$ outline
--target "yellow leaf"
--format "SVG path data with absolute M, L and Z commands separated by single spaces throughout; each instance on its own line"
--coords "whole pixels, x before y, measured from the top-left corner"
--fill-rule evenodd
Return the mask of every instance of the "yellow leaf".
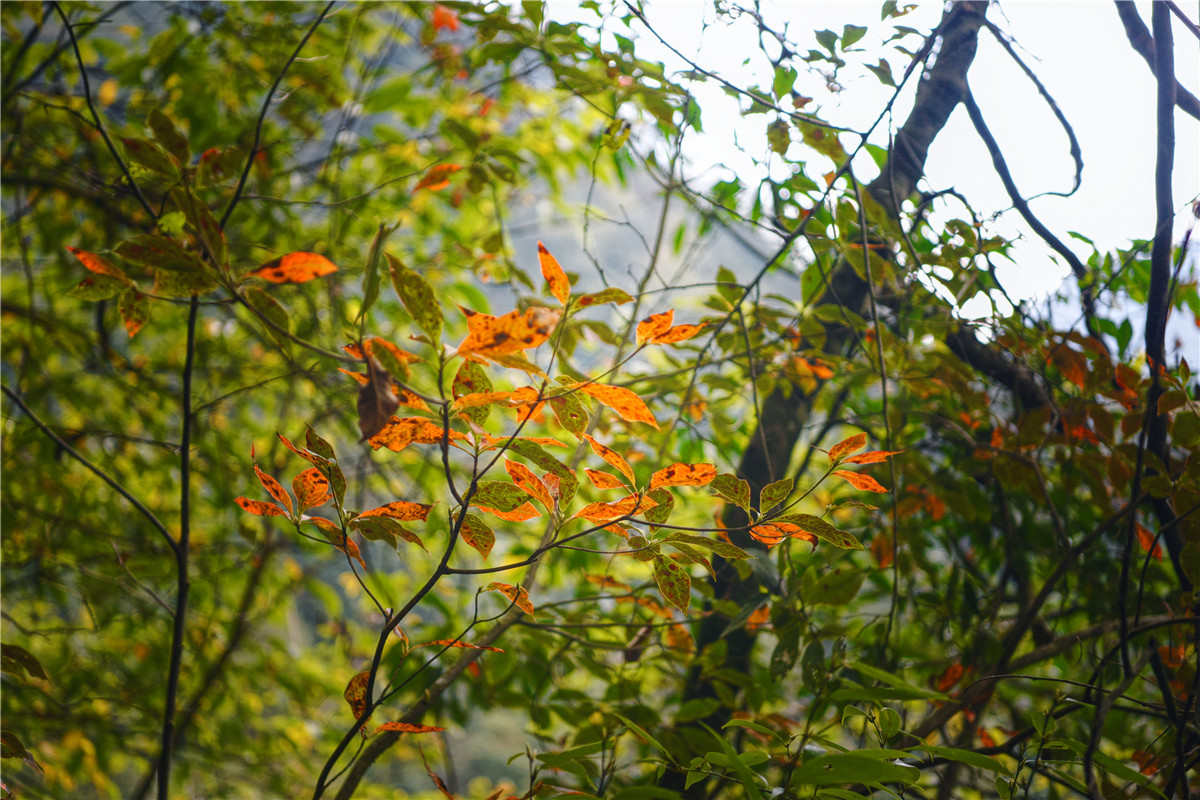
M 585 472 L 595 487 L 599 489 L 606 489 L 623 488 L 629 491 L 629 487 L 617 477 L 609 473 L 596 471 L 585 467 Z
M 294 252 L 265 263 L 248 274 L 277 284 L 290 283 L 303 283 L 337 271 L 337 266 L 320 254 L 308 252 Z
M 616 411 L 621 417 L 629 421 L 647 423 L 658 429 L 657 422 L 650 410 L 638 395 L 630 390 L 620 387 L 591 383 L 575 384 L 576 389 L 595 398 L 600 402 Z
M 522 587 L 496 582 L 492 582 L 486 587 L 485 591 L 498 591 L 507 597 L 520 609 L 525 613 L 533 616 L 535 612 L 534 607 L 530 601 L 526 590 Z
M 544 483 L 527 467 L 520 463 L 506 458 L 505 463 L 506 470 L 513 479 L 516 486 L 543 504 L 548 511 L 553 511 L 556 505 Z
M 512 511 L 504 511 L 480 505 L 476 506 L 479 510 L 493 515 L 508 521 L 524 521 L 541 516 L 541 515 L 531 503 L 527 502 Z
M 651 340 L 656 336 L 666 332 L 671 327 L 674 311 L 670 310 L 648 317 L 637 325 L 637 340 L 639 344 Z
M 634 476 L 633 470 L 624 458 L 613 450 L 600 443 L 588 434 L 584 434 L 584 438 L 590 445 L 594 453 L 622 473 L 628 480 L 631 486 L 636 483 Z
M 654 507 L 658 503 L 645 496 L 631 495 L 612 503 L 593 503 L 580 510 L 573 518 L 582 518 L 595 523 L 607 522 L 615 519 L 633 516 Z
M 562 309 L 555 310 L 539 307 L 527 309 L 524 313 L 515 310 L 500 317 L 496 317 L 464 308 L 462 313 L 466 316 L 469 334 L 456 350 L 458 355 L 467 357 L 480 356 L 493 359 L 537 347 L 546 341 L 561 317 Z
M 118 92 L 118 82 L 114 79 L 110 78 L 101 83 L 97 92 L 97 98 L 102 106 L 109 106 L 113 104 L 117 98 Z
M 570 285 L 569 280 L 556 259 L 545 247 L 540 240 L 538 246 L 539 261 L 543 276 L 552 295 L 563 305 L 567 304 L 570 293 Z
M 867 464 L 883 462 L 891 456 L 906 451 L 902 450 L 900 451 L 872 451 L 847 458 L 844 463 L 851 464 Z

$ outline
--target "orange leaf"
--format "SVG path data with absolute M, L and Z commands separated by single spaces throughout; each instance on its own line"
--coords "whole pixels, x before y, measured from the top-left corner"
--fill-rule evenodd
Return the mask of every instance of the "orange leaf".
M 304 459 L 317 466 L 328 463 L 325 459 L 317 455 L 306 449 L 302 449 L 297 447 L 286 437 L 277 432 L 277 436 L 287 449 Z
M 674 344 L 695 337 L 705 326 L 704 322 L 700 324 L 683 324 L 671 327 L 663 333 L 652 337 L 649 341 L 654 344 Z
M 939 677 L 936 684 L 937 691 L 942 692 L 946 692 L 958 683 L 961 679 L 964 673 L 964 668 L 961 663 L 956 662 L 947 667 Z
M 627 491 L 631 488 L 615 476 L 609 473 L 596 471 L 585 467 L 585 472 L 594 486 L 598 489 L 608 489 L 623 488 Z
M 679 652 L 691 652 L 695 650 L 695 641 L 686 625 L 680 624 L 676 624 L 668 627 L 663 636 L 663 640 L 664 644 L 668 649 Z
M 446 29 L 453 31 L 457 31 L 460 26 L 460 22 L 456 12 L 440 4 L 436 4 L 433 9 L 431 16 L 431 24 L 435 30 Z
M 504 583 L 492 582 L 485 589 L 485 591 L 499 591 L 515 604 L 518 608 L 528 615 L 533 616 L 535 612 L 534 606 L 529 600 L 527 591 L 523 587 L 506 584 Z
M 604 445 L 600 443 L 588 434 L 584 434 L 584 439 L 587 440 L 595 454 L 620 471 L 629 480 L 630 486 L 636 483 L 633 471 L 630 466 L 622 456 Z
M 463 168 L 459 165 L 455 164 L 442 164 L 431 167 L 414 187 L 413 192 L 423 189 L 428 189 L 432 191 L 437 191 L 445 188 L 450 185 L 447 177 Z
M 1150 553 L 1156 559 L 1161 561 L 1163 557 L 1161 545 L 1156 543 L 1156 535 L 1151 531 L 1140 523 L 1135 523 L 1135 530 L 1139 544 L 1143 550 Z
M 378 727 L 371 733 L 373 735 L 382 731 L 389 731 L 415 733 L 423 733 L 441 731 L 445 729 L 443 727 L 420 725 L 398 722 L 385 722 Z
M 513 408 L 517 410 L 519 423 L 528 420 L 536 422 L 543 422 L 542 408 L 547 404 L 545 400 L 536 403 L 539 393 L 531 387 L 523 387 L 512 392 L 511 402 L 513 403 Z
M 630 390 L 620 387 L 591 383 L 573 385 L 576 389 L 595 398 L 600 402 L 616 411 L 624 420 L 647 423 L 658 429 L 657 422 L 650 410 L 638 395 Z
M 885 569 L 893 563 L 895 552 L 890 537 L 883 534 L 879 534 L 874 537 L 871 543 L 870 549 L 872 556 L 879 568 Z
M 543 276 L 552 295 L 563 305 L 567 304 L 570 294 L 570 285 L 569 280 L 556 259 L 545 247 L 541 241 L 538 241 L 538 256 Z
M 637 340 L 639 344 L 653 340 L 654 337 L 666 332 L 671 326 L 673 319 L 674 311 L 670 310 L 646 318 L 637 325 Z
M 889 490 L 881 485 L 874 479 L 867 475 L 857 473 L 843 470 L 835 470 L 833 474 L 845 480 L 857 489 L 879 493 L 887 493 Z
M 359 514 L 358 518 L 377 516 L 383 516 L 402 521 L 425 521 L 432 506 L 427 504 L 401 501 L 396 501 Z
M 366 564 L 357 545 L 354 540 L 345 535 L 339 525 L 327 519 L 320 517 L 306 517 L 302 518 L 301 522 L 315 524 L 325 537 L 337 550 L 358 561 L 365 571 Z
M 366 712 L 368 705 L 368 699 L 366 694 L 370 676 L 369 672 L 363 672 L 354 676 L 349 682 L 344 692 L 344 697 L 350 705 L 356 720 Z M 366 719 L 360 731 L 365 740 L 367 736 L 365 728 Z
M 633 516 L 654 507 L 658 504 L 646 496 L 630 495 L 618 501 L 610 503 L 599 502 L 590 504 L 576 513 L 572 519 L 583 518 L 594 523 L 600 523 L 624 517 Z
M 467 643 L 457 639 L 439 639 L 416 645 L 415 647 L 428 646 L 439 646 L 453 648 L 482 650 L 496 652 L 504 652 L 502 649 L 489 646 L 481 646 Z
M 428 411 L 428 407 L 426 403 L 412 391 L 401 387 L 393 383 L 392 390 L 397 397 L 401 405 L 419 410 Z
M 500 392 L 484 392 L 464 394 L 453 401 L 450 410 L 457 412 L 466 409 L 495 404 L 507 404 L 512 398 L 513 392 L 498 391 Z
M 127 333 L 131 338 L 145 325 L 149 317 L 149 307 L 144 294 L 132 286 L 122 292 L 118 299 L 118 310 Z
M 545 484 L 529 468 L 522 464 L 509 459 L 505 459 L 505 469 L 513 479 L 516 486 L 543 504 L 548 511 L 553 511 L 556 505 Z
M 753 611 L 753 613 L 746 619 L 746 629 L 752 632 L 766 624 L 770 618 L 770 607 L 765 605 Z
M 293 492 L 295 493 L 299 509 L 302 513 L 310 508 L 322 505 L 330 500 L 329 481 L 314 467 L 305 470 L 295 477 L 292 482 Z
M 779 544 L 786 538 L 794 538 L 809 542 L 814 550 L 818 540 L 814 535 L 791 523 L 780 523 L 770 523 L 753 526 L 749 531 L 750 536 L 758 541 L 765 543 L 769 549 Z
M 678 463 L 657 471 L 651 476 L 650 490 L 663 486 L 699 486 L 708 484 L 716 477 L 717 471 L 714 465 L 705 463 L 693 464 Z
M 469 334 L 457 349 L 457 354 L 466 357 L 480 356 L 493 359 L 537 347 L 546 341 L 561 317 L 563 310 L 533 307 L 523 313 L 515 310 L 500 317 L 496 317 L 464 308 L 462 310 L 467 320 Z
M 265 473 L 255 463 L 254 470 L 263 486 L 273 498 L 285 506 L 290 515 L 293 510 L 293 505 L 290 497 L 282 486 L 276 479 Z
M 860 449 L 866 444 L 867 436 L 864 432 L 849 437 L 831 448 L 828 454 L 830 463 L 837 461 L 843 457 Z
M 364 342 L 367 354 L 374 355 L 374 347 L 380 347 L 385 350 L 399 362 L 403 364 L 411 363 L 422 360 L 421 357 L 403 350 L 393 343 L 380 337 L 371 337 Z M 354 358 L 363 358 L 363 350 L 355 343 L 350 343 L 341 348 Z
M 337 267 L 324 256 L 309 252 L 293 252 L 263 264 L 248 274 L 276 284 L 293 283 L 303 283 L 337 271 Z
M 68 245 L 67 250 L 73 254 L 87 269 L 94 273 L 112 277 L 126 284 L 132 283 L 124 271 L 104 258 L 92 252 L 82 250 Z
M 393 416 L 383 428 L 367 441 L 374 450 L 384 446 L 399 453 L 412 442 L 426 444 L 440 444 L 447 433 L 443 428 L 424 418 L 415 417 L 399 418 Z M 462 440 L 466 438 L 464 434 L 449 430 L 449 441 Z
M 900 451 L 872 451 L 864 453 L 845 459 L 844 463 L 851 464 L 867 464 L 883 462 L 890 456 L 901 453 L 906 451 L 902 450 Z
M 288 516 L 284 510 L 273 504 L 261 501 L 249 499 L 244 497 L 238 497 L 234 500 L 244 511 L 259 516 Z
M 508 521 L 515 521 L 519 522 L 524 521 L 541 516 L 540 512 L 531 503 L 527 502 L 512 511 L 504 511 L 480 505 L 476 506 L 479 510 L 493 515 Z

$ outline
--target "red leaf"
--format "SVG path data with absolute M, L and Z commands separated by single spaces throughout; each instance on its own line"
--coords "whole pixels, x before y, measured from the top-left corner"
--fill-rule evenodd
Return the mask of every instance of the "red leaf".
M 1139 523 L 1135 523 L 1135 531 L 1139 544 L 1144 551 L 1151 553 L 1152 557 L 1160 561 L 1162 560 L 1163 556 L 1161 545 L 1156 543 L 1156 535 L 1146 527 Z
M 879 493 L 886 493 L 890 491 L 881 485 L 874 479 L 867 475 L 852 472 L 843 470 L 835 470 L 833 474 L 845 480 L 857 489 Z
M 456 12 L 440 4 L 436 4 L 433 9 L 431 16 L 431 24 L 435 30 L 447 29 L 451 31 L 455 31 L 459 30 L 460 22 Z
M 289 513 L 293 513 L 293 505 L 290 497 L 280 483 L 273 477 L 265 473 L 255 464 L 254 469 L 262 485 L 274 499 L 286 507 Z
M 294 252 L 263 264 L 248 274 L 276 284 L 291 283 L 303 283 L 337 271 L 337 266 L 320 254 L 308 252 Z
M 414 187 L 413 192 L 423 189 L 428 189 L 432 191 L 437 191 L 446 188 L 449 184 L 448 176 L 461 169 L 461 165 L 453 164 L 440 164 L 431 168 Z

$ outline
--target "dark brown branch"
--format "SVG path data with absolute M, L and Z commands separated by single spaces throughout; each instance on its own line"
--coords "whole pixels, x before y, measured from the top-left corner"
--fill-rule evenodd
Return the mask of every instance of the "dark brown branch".
M 1131 46 L 1147 63 L 1153 73 L 1157 75 L 1155 41 L 1139 15 L 1132 0 L 1116 0 L 1117 11 Z M 1176 80 L 1175 85 L 1175 102 L 1181 110 L 1195 118 L 1200 119 L 1200 100 Z

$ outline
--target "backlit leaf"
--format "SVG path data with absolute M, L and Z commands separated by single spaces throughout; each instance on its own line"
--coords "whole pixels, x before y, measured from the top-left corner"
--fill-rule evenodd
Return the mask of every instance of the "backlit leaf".
M 508 521 L 513 521 L 520 522 L 539 517 L 541 514 L 532 503 L 526 502 L 512 510 L 503 510 L 489 507 L 482 505 L 475 505 L 479 510 L 484 512 L 489 513 Z
M 718 539 L 713 539 L 673 530 L 663 541 L 665 543 L 682 542 L 697 547 L 705 548 L 726 559 L 737 560 L 751 558 L 750 554 L 735 545 Z
M 456 351 L 459 356 L 480 356 L 488 358 L 513 354 L 539 346 L 546 341 L 561 317 L 562 310 L 534 307 L 522 312 L 515 310 L 500 317 L 490 315 L 464 308 L 462 310 L 466 317 L 469 333 Z
M 399 722 L 386 722 L 377 727 L 372 734 L 373 735 L 382 731 L 390 731 L 408 733 L 421 733 L 434 732 L 446 730 L 442 727 L 414 724 Z
M 697 486 L 706 485 L 715 479 L 717 474 L 715 465 L 704 463 L 691 464 L 683 463 L 677 463 L 656 471 L 651 478 L 650 489 L 654 489 L 664 486 Z
M 775 525 L 789 523 L 797 526 L 821 540 L 843 549 L 865 549 L 861 543 L 852 535 L 835 527 L 824 520 L 814 516 L 805 514 L 794 514 L 778 518 L 772 521 Z
M 906 452 L 902 450 L 900 451 L 872 451 L 854 456 L 845 459 L 843 463 L 850 464 L 867 464 L 883 462 L 888 458 L 893 455 Z
M 395 501 L 358 514 L 358 519 L 375 516 L 383 516 L 402 521 L 425 521 L 433 505 L 413 502 Z
M 118 300 L 118 310 L 128 335 L 132 337 L 143 327 L 148 320 L 149 312 L 149 305 L 145 295 L 132 286 L 130 286 L 123 291 Z
M 1135 531 L 1139 544 L 1143 550 L 1149 553 L 1156 559 L 1161 561 L 1163 557 L 1162 546 L 1156 543 L 1156 535 L 1146 527 L 1140 523 L 1135 523 Z
M 703 324 L 682 324 L 673 326 L 666 331 L 651 338 L 649 343 L 656 344 L 675 344 L 692 338 L 702 331 L 706 325 Z
M 464 434 L 451 430 L 447 433 L 444 429 L 427 419 L 416 417 L 399 418 L 393 416 L 383 428 L 367 441 L 374 450 L 384 446 L 396 452 L 401 451 L 411 443 L 440 444 L 447 435 L 450 441 L 462 440 L 466 438 Z
M 646 510 L 654 507 L 656 503 L 648 497 L 635 495 L 631 495 L 618 501 L 610 503 L 597 502 L 588 505 L 575 514 L 573 518 L 582 518 L 595 523 L 607 522 L 615 519 L 634 516 Z
M 860 433 L 849 437 L 840 442 L 830 449 L 828 457 L 830 463 L 835 463 L 845 456 L 858 450 L 865 446 L 868 434 Z
M 457 371 L 452 386 L 452 394 L 455 399 L 455 410 L 468 409 L 467 416 L 476 424 L 482 426 L 489 415 L 491 400 L 475 403 L 468 406 L 457 403 L 466 395 L 475 397 L 508 394 L 492 392 L 492 382 L 482 367 L 474 361 L 464 360 Z
M 671 326 L 673 319 L 674 311 L 670 310 L 646 318 L 637 325 L 637 344 L 650 341 L 656 336 L 666 332 Z
M 749 535 L 756 540 L 762 542 L 767 545 L 769 550 L 788 538 L 794 538 L 809 542 L 815 548 L 818 539 L 811 533 L 797 525 L 790 523 L 777 521 L 756 525 L 750 528 Z
M 442 311 L 431 286 L 422 276 L 407 267 L 390 253 L 386 253 L 393 286 L 406 310 L 432 343 L 436 346 L 439 341 L 443 322 Z
M 299 512 L 322 505 L 330 500 L 329 482 L 320 471 L 313 467 L 305 470 L 296 476 L 292 482 L 293 491 L 296 497 Z
M 505 652 L 501 649 L 496 647 L 475 645 L 456 639 L 438 639 L 416 645 L 413 647 L 436 646 L 452 648 L 481 650 L 495 652 Z
M 68 294 L 73 297 L 88 301 L 94 301 L 105 300 L 115 296 L 125 288 L 125 283 L 115 278 L 105 275 L 90 275 L 83 278 Z
M 541 270 L 549 291 L 562 305 L 566 306 L 570 293 L 570 283 L 565 273 L 555 258 L 539 240 L 538 245 L 538 254 Z
M 322 465 L 326 463 L 326 459 L 306 449 L 299 448 L 291 442 L 288 438 L 277 432 L 277 437 L 286 448 L 298 456 L 315 465 Z
M 273 504 L 262 501 L 254 500 L 243 497 L 238 497 L 234 500 L 241 508 L 249 513 L 260 516 L 287 516 L 287 512 Z
M 356 720 L 363 716 L 367 711 L 369 700 L 366 695 L 370 677 L 370 672 L 363 672 L 354 676 L 349 682 L 344 692 L 344 698 L 349 704 Z M 365 724 L 367 720 L 363 720 L 362 736 L 366 739 Z
M 686 613 L 690 604 L 690 593 L 691 579 L 685 570 L 673 561 L 657 553 L 654 557 L 654 564 L 653 573 L 661 594 L 665 600 Z
M 472 505 L 480 504 L 506 511 L 512 511 L 528 502 L 528 494 L 512 483 L 501 481 L 479 481 L 476 486 L 476 491 L 470 501 Z
M 552 477 L 557 480 L 557 500 L 560 507 L 565 507 L 572 501 L 578 489 L 579 481 L 574 471 L 569 468 L 545 450 L 543 446 L 567 447 L 555 439 L 540 437 L 527 437 L 514 440 L 508 446 L 510 450 L 544 472 L 542 480 L 553 497 L 555 493 Z
M 367 539 L 385 541 L 394 548 L 398 546 L 397 540 L 401 539 L 427 550 L 419 536 L 403 527 L 397 520 L 385 515 L 360 516 L 350 521 L 349 525 L 359 531 Z
M 106 259 L 94 253 L 67 245 L 67 250 L 73 254 L 89 271 L 114 278 L 127 285 L 132 283 L 124 271 Z
M 628 491 L 632 488 L 628 486 L 618 478 L 610 473 L 596 471 L 585 467 L 585 473 L 597 489 L 607 489 L 622 488 Z
M 495 537 L 493 532 L 480 518 L 470 513 L 465 518 L 459 533 L 464 542 L 480 553 L 484 559 L 487 559 L 495 543 Z
M 293 283 L 297 285 L 337 271 L 337 267 L 324 256 L 309 252 L 293 252 L 265 263 L 248 274 L 276 284 Z
M 658 429 L 657 422 L 650 410 L 638 395 L 630 390 L 620 387 L 591 383 L 575 384 L 575 388 L 595 398 L 618 413 L 622 418 L 630 421 L 647 423 Z
M 759 506 L 759 513 L 766 513 L 785 499 L 792 491 L 794 484 L 793 478 L 785 478 L 767 485 L 760 491 Z
M 463 168 L 458 164 L 439 164 L 429 169 L 413 188 L 413 192 L 423 189 L 427 189 L 431 191 L 438 191 L 449 186 L 449 176 Z
M 665 523 L 670 517 L 674 509 L 675 501 L 674 495 L 665 488 L 661 487 L 646 492 L 648 498 L 657 504 L 646 510 L 644 514 L 645 519 L 656 526 Z M 651 527 L 652 532 L 658 527 Z
M 867 475 L 844 470 L 837 470 L 831 473 L 845 480 L 857 489 L 879 493 L 887 493 L 889 490 L 884 487 L 873 478 Z
M 394 230 L 381 223 L 378 228 L 368 252 L 362 282 L 362 301 L 355 321 L 362 321 L 378 298 L 379 292 L 379 266 L 383 244 L 389 234 Z
M 287 508 L 290 514 L 293 510 L 291 498 L 281 484 L 273 477 L 265 473 L 255 463 L 254 470 L 260 482 L 263 486 L 273 498 Z
M 617 469 L 628 479 L 630 486 L 635 485 L 635 478 L 632 468 L 620 454 L 597 441 L 587 433 L 582 436 L 588 442 L 595 454 Z
M 486 587 L 484 591 L 497 591 L 503 594 L 510 600 L 521 610 L 528 615 L 533 616 L 535 612 L 534 607 L 528 597 L 527 591 L 523 587 L 497 582 L 492 582 Z
M 549 398 L 548 402 L 557 420 L 564 428 L 577 437 L 583 436 L 589 422 L 590 416 L 587 410 L 574 394 L 569 394 Z
M 505 459 L 505 469 L 513 479 L 516 486 L 529 495 L 543 504 L 547 511 L 553 511 L 556 505 L 545 485 L 530 469 L 523 464 L 509 459 Z

